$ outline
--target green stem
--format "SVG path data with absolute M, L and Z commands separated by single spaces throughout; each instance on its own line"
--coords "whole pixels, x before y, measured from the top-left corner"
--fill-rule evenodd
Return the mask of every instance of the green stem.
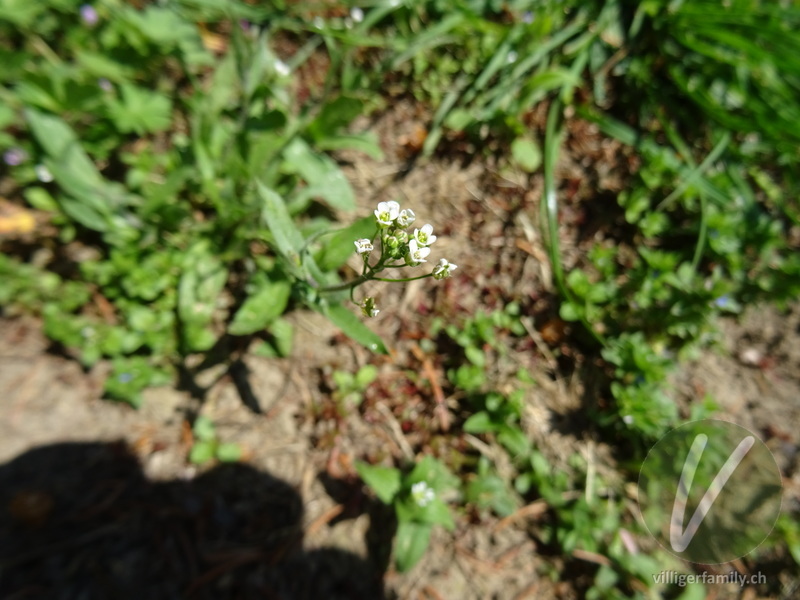
M 696 273 L 704 250 L 707 236 L 708 216 L 708 201 L 704 192 L 700 190 L 699 194 L 701 213 L 701 218 L 698 238 L 692 263 L 692 268 Z
M 558 99 L 554 99 L 549 109 L 546 124 L 544 152 L 544 197 L 541 204 L 541 217 L 543 222 L 542 226 L 545 227 L 548 254 L 553 268 L 553 276 L 556 286 L 564 300 L 575 304 L 575 298 L 567 286 L 560 255 L 560 247 L 558 233 L 558 203 L 556 189 L 555 172 L 562 132 L 558 126 L 561 110 L 561 103 Z M 589 334 L 603 346 L 605 340 L 595 330 L 584 314 L 579 319 Z
M 726 132 L 720 140 L 699 166 L 691 170 L 684 180 L 665 198 L 656 206 L 656 210 L 661 210 L 670 204 L 673 200 L 679 196 L 702 176 L 709 167 L 722 155 L 731 139 L 730 133 Z
M 361 284 L 371 280 L 375 281 L 394 282 L 407 282 L 432 277 L 432 273 L 414 277 L 406 278 L 382 278 L 373 276 L 374 271 L 373 271 L 350 281 L 335 285 L 317 288 L 317 291 L 321 293 L 330 293 L 345 290 L 349 288 L 352 289 Z
M 317 291 L 321 293 L 330 293 L 345 290 L 349 288 L 351 289 L 373 278 L 371 277 L 371 273 L 368 273 L 350 281 L 335 285 L 317 288 Z
M 376 281 L 395 282 L 405 282 L 417 280 L 432 277 L 432 273 L 415 277 L 394 279 L 390 278 L 381 278 L 375 277 L 372 279 Z

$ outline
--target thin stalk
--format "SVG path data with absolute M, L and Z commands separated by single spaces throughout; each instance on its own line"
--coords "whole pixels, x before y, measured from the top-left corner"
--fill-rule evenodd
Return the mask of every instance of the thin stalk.
M 557 124 L 561 111 L 561 103 L 558 99 L 554 99 L 550 107 L 547 120 L 545 135 L 544 162 L 544 200 L 541 204 L 541 219 L 546 228 L 547 248 L 553 271 L 556 286 L 564 300 L 574 303 L 574 298 L 566 284 L 560 254 L 558 232 L 558 209 L 555 182 L 555 169 L 561 138 L 561 131 L 557 129 Z M 604 338 L 596 332 L 583 314 L 579 319 L 586 329 L 599 344 L 604 345 Z
M 317 291 L 323 293 L 329 293 L 347 290 L 348 288 L 352 289 L 365 282 L 375 278 L 371 277 L 370 273 L 344 283 L 331 286 L 328 286 L 317 288 Z
M 707 235 L 708 217 L 708 201 L 706 195 L 701 191 L 699 195 L 701 212 L 701 218 L 698 238 L 692 263 L 692 268 L 696 273 L 704 250 Z
M 415 277 L 394 279 L 392 278 L 381 278 L 375 277 L 371 279 L 377 281 L 394 282 L 405 282 L 417 280 L 432 277 L 432 272 L 431 274 L 427 274 Z
M 665 198 L 657 205 L 656 210 L 661 210 L 681 194 L 692 184 L 700 178 L 703 174 L 719 157 L 723 153 L 731 139 L 730 133 L 726 132 L 717 144 L 699 166 L 692 170 L 686 178 Z
M 692 268 L 696 274 L 705 246 L 707 237 L 708 217 L 708 198 L 702 186 L 698 188 L 698 193 L 700 204 L 700 224 L 698 237 L 692 262 Z M 682 156 L 692 170 L 696 170 L 697 166 L 692 156 L 690 148 L 683 140 L 669 121 L 663 117 L 659 118 L 663 128 L 671 142 Z

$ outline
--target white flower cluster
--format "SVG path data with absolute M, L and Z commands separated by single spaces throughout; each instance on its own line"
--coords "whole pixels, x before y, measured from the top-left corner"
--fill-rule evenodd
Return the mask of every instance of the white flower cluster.
M 437 236 L 433 234 L 433 226 L 429 224 L 414 229 L 413 234 L 406 231 L 416 220 L 416 215 L 412 209 L 401 209 L 397 201 L 380 202 L 374 212 L 381 237 L 383 248 L 382 258 L 395 259 L 404 259 L 406 265 L 414 267 L 426 262 L 431 251 L 430 246 L 437 240 Z M 444 259 L 440 259 L 432 274 L 435 279 L 443 279 L 450 276 L 457 266 Z M 374 249 L 373 241 L 365 238 L 354 241 L 356 252 L 363 256 L 365 261 Z
M 354 241 L 355 251 L 363 258 L 364 272 L 361 278 L 361 282 L 376 278 L 373 276 L 385 268 L 396 268 L 405 266 L 395 261 L 402 261 L 406 266 L 415 267 L 425 263 L 431 251 L 430 247 L 438 238 L 433 233 L 433 225 L 427 224 L 410 232 L 410 227 L 417 218 L 412 209 L 402 209 L 397 201 L 380 202 L 374 212 L 377 230 L 372 239 L 363 238 Z M 429 274 L 403 279 L 396 281 L 407 281 L 429 277 L 439 280 L 450 277 L 457 266 L 442 257 Z M 374 317 L 379 313 L 373 298 L 367 298 L 359 305 L 366 317 Z M 370 255 L 375 249 L 374 239 L 380 235 L 381 245 L 380 258 L 373 264 L 369 264 Z
M 423 480 L 412 485 L 411 494 L 412 499 L 416 502 L 417 505 L 424 508 L 426 506 L 435 499 L 436 495 L 434 490 Z

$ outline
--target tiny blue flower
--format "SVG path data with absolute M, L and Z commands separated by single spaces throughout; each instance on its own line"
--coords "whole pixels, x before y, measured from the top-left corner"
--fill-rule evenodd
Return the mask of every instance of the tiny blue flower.
M 726 308 L 730 305 L 731 301 L 730 297 L 726 294 L 716 299 L 714 303 L 717 307 L 722 309 Z
M 80 7 L 80 14 L 81 18 L 86 25 L 91 27 L 97 24 L 99 20 L 99 16 L 97 12 L 93 6 L 87 4 Z
M 10 166 L 18 166 L 27 159 L 27 153 L 23 150 L 19 148 L 13 148 L 8 150 L 3 154 L 3 158 L 5 163 Z

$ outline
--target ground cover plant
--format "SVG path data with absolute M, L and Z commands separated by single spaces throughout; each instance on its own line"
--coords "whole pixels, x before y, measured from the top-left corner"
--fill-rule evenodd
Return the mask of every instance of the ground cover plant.
M 440 533 L 533 513 L 538 519 L 526 532 L 542 550 L 544 576 L 567 583 L 563 598 L 704 598 L 706 589 L 653 580 L 656 571 L 700 572 L 653 545 L 640 549 L 634 539 L 648 539 L 629 488 L 649 447 L 682 422 L 721 414 L 719 399 L 706 396 L 678 404 L 673 379 L 683 365 L 721 342 L 720 323 L 764 302 L 785 310 L 800 292 L 800 210 L 797 203 L 800 130 L 800 9 L 795 2 L 650 2 L 396 1 L 311 3 L 178 0 L 154 3 L 0 0 L 0 154 L 1 316 L 36 315 L 56 351 L 89 368 L 106 365 L 103 397 L 141 407 L 147 388 L 179 385 L 202 400 L 211 386 L 199 383 L 205 370 L 217 364 L 233 373 L 249 351 L 278 361 L 293 356 L 298 313 L 320 312 L 370 357 L 356 369 L 321 370 L 326 399 L 309 418 L 329 428 L 318 444 L 336 449 L 350 426 L 393 398 L 402 452 L 357 447 L 346 477 L 363 483 L 396 519 L 392 569 L 413 571 Z M 441 217 L 444 198 L 359 198 L 351 178 L 358 160 L 385 161 L 387 144 L 371 125 L 403 102 L 414 105 L 422 123 L 392 133 L 404 151 L 395 181 L 430 162 L 487 165 L 480 185 L 503 199 L 504 217 L 480 199 L 457 219 L 475 228 L 469 245 L 447 246 L 457 226 Z M 576 439 L 607 448 L 600 474 L 595 456 L 572 448 L 558 456 L 533 431 L 530 399 L 551 383 L 531 376 L 531 365 L 545 363 L 553 380 L 581 378 L 585 381 L 581 412 L 562 428 Z M 769 566 L 775 576 L 752 592 L 768 598 L 790 598 L 800 553 L 796 498 L 786 506 L 770 540 L 737 568 L 751 572 Z M 235 439 L 223 438 L 207 416 L 193 414 L 187 460 L 202 465 L 248 458 Z M 494 217 L 502 230 L 531 223 L 513 252 L 533 255 L 547 272 L 533 283 L 492 255 L 510 247 L 481 239 Z M 426 299 L 411 307 L 401 296 L 420 279 Z M 425 392 L 432 398 L 429 410 L 412 409 L 402 401 Z

